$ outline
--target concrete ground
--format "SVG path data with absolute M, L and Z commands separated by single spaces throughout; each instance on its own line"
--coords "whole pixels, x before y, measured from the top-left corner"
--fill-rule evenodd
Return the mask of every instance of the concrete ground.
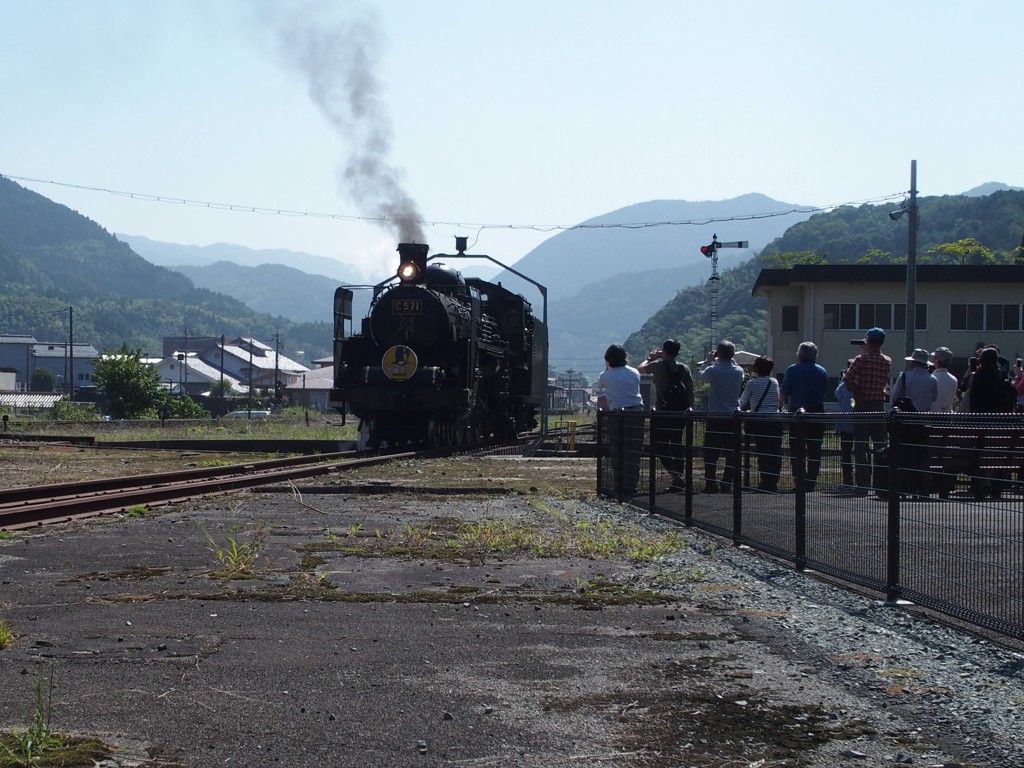
M 451 543 L 472 524 L 492 521 L 499 540 L 532 526 L 555 531 L 575 519 L 590 524 L 607 518 L 587 502 L 514 496 L 327 493 L 247 493 L 161 508 L 143 515 L 52 526 L 0 541 L 0 613 L 17 637 L 0 656 L 0 729 L 23 728 L 34 709 L 33 686 L 40 668 L 55 671 L 52 724 L 55 731 L 98 736 L 119 750 L 104 765 L 187 766 L 628 766 L 800 766 L 889 765 L 899 756 L 916 756 L 918 765 L 938 764 L 944 753 L 907 725 L 812 670 L 813 661 L 781 650 L 757 613 L 742 615 L 716 601 L 715 592 L 730 585 L 701 583 L 700 560 L 714 553 L 694 546 L 670 568 L 613 551 L 609 557 L 487 552 Z M 640 520 L 633 511 L 619 507 L 619 526 Z M 228 578 L 231 564 L 238 565 L 253 578 Z

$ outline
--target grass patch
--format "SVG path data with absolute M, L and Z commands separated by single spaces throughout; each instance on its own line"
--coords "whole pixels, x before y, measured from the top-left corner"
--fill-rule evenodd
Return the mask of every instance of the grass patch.
M 207 547 L 215 556 L 221 567 L 216 573 L 231 578 L 250 578 L 254 576 L 256 565 L 267 544 L 267 532 L 258 522 L 251 533 L 246 536 L 241 535 L 241 527 L 236 525 L 230 528 L 222 541 L 217 541 L 204 525 L 199 525 L 207 541 Z
M 17 729 L 0 734 L 0 768 L 94 765 L 113 754 L 113 750 L 97 739 L 92 738 L 63 736 L 52 731 L 53 695 L 55 672 L 52 662 L 47 672 L 40 661 L 33 686 L 34 696 L 34 708 L 24 729 Z
M 7 621 L 0 615 L 0 650 L 4 649 L 13 644 L 14 638 L 14 634 Z
M 12 539 L 14 534 L 9 531 L 5 530 L 0 530 L 0 540 L 5 540 Z
M 483 517 L 468 521 L 446 519 L 427 525 L 415 526 L 411 524 L 395 529 L 365 531 L 362 523 L 353 525 L 343 534 L 325 530 L 327 544 L 311 543 L 304 548 L 308 552 L 333 551 L 356 556 L 411 556 L 450 560 L 461 559 L 476 562 L 489 555 L 527 555 L 535 557 L 569 557 L 595 559 L 623 558 L 637 562 L 653 561 L 687 547 L 684 537 L 676 531 L 654 532 L 612 520 L 571 520 L 544 507 L 553 517 L 553 522 L 536 523 Z M 686 580 L 699 579 L 700 573 L 689 574 Z

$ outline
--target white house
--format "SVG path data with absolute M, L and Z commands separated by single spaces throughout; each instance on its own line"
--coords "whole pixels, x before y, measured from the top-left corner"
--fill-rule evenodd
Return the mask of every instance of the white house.
M 781 373 L 795 358 L 797 347 L 803 341 L 813 341 L 819 348 L 818 362 L 824 366 L 833 382 L 861 348 L 851 343 L 873 327 L 881 327 L 887 333 L 883 351 L 893 358 L 893 378 L 905 369 L 907 269 L 905 265 L 799 265 L 785 269 L 762 269 L 751 292 L 768 300 L 769 327 L 767 353 L 776 360 L 775 370 Z M 964 371 L 979 342 L 998 346 L 1003 356 L 1012 361 L 1024 352 L 1024 292 L 1024 265 L 927 265 L 916 266 L 915 296 L 916 314 L 913 346 L 933 352 L 937 347 L 949 347 L 955 356 L 951 369 L 957 376 Z

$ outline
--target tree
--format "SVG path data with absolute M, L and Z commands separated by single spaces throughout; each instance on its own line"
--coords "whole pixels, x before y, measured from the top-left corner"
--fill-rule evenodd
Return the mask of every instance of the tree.
M 953 263 L 959 265 L 978 264 L 999 264 L 1000 260 L 993 251 L 974 238 L 964 238 L 953 242 L 940 244 L 927 249 L 926 254 L 937 256 L 940 264 L 947 259 Z
M 33 371 L 30 384 L 31 391 L 36 392 L 53 392 L 56 387 L 56 376 L 51 370 L 44 368 L 35 368 Z
M 178 397 L 165 396 L 159 407 L 160 412 L 168 418 L 177 419 L 204 419 L 210 417 L 210 413 L 201 405 L 187 395 Z
M 96 362 L 93 377 L 97 387 L 106 397 L 106 407 L 112 418 L 125 419 L 140 418 L 150 413 L 161 398 L 161 382 L 157 370 L 141 361 L 142 349 L 130 350 L 125 342 L 118 351 L 111 353 L 106 350 Z

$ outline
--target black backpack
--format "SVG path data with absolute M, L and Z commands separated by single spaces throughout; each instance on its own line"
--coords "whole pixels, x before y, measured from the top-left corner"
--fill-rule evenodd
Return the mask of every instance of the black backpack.
M 691 407 L 692 401 L 690 390 L 683 381 L 681 369 L 673 362 L 668 366 L 669 374 L 669 383 L 664 397 L 665 405 L 664 410 L 677 411 L 685 411 Z

